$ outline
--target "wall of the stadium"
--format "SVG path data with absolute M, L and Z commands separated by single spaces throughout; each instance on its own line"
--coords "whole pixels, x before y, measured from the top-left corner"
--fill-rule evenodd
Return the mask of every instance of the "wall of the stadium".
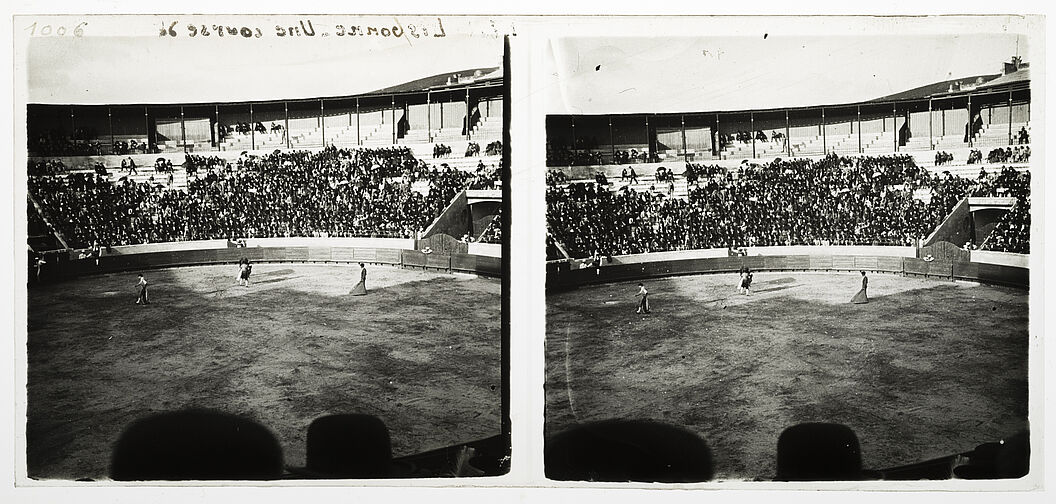
M 657 150 L 661 152 L 671 151 L 681 151 L 683 139 L 682 134 L 680 129 L 663 129 L 658 127 L 656 131 Z M 674 156 L 674 152 L 670 153 Z
M 233 126 L 240 122 L 250 122 L 250 116 L 248 107 L 242 106 L 227 107 L 229 108 L 220 107 L 219 116 L 220 125 Z
M 190 119 L 184 121 L 186 137 L 187 143 L 202 142 L 209 142 L 212 138 L 212 127 L 210 119 Z
M 1025 123 L 1030 121 L 1030 103 L 1014 104 L 1011 113 L 1012 121 L 1017 124 Z
M 434 221 L 429 226 L 422 234 L 423 239 L 429 237 L 435 234 L 444 234 L 455 237 L 460 237 L 467 233 L 472 232 L 473 221 L 468 202 L 467 193 L 463 190 L 457 194 Z
M 903 257 L 916 257 L 916 249 L 912 247 L 874 246 L 771 246 L 769 247 L 750 247 L 746 249 L 749 255 L 778 256 L 806 255 L 811 256 L 836 256 L 841 255 L 854 256 Z
M 922 112 L 913 112 L 909 114 L 909 129 L 911 138 L 927 138 L 931 132 L 931 125 L 929 125 L 929 114 L 926 110 Z
M 773 255 L 731 256 L 673 259 L 668 255 L 653 255 L 652 260 L 642 260 L 632 263 L 614 263 L 595 268 L 591 267 L 581 268 L 582 263 L 552 262 L 547 264 L 547 288 L 554 289 L 570 288 L 580 285 L 617 282 L 682 275 L 717 273 L 734 273 L 745 267 L 757 271 L 873 271 L 954 280 L 968 280 L 1019 287 L 1029 287 L 1029 272 L 1027 268 L 1001 264 L 961 261 L 928 261 L 899 255 L 903 250 L 890 254 L 883 250 L 884 255 Z M 875 253 L 881 248 L 872 248 Z M 871 248 L 863 248 L 862 253 Z
M 136 254 L 159 252 L 184 251 L 189 250 L 217 249 L 228 248 L 228 240 L 202 240 L 198 241 L 173 242 L 165 243 L 156 243 L 135 245 L 115 246 L 105 250 L 104 255 L 113 255 Z
M 424 104 L 413 104 L 407 106 L 407 114 L 406 116 L 411 130 L 426 129 L 428 128 L 429 116 L 429 106 L 423 103 Z
M 319 117 L 306 117 L 302 118 L 289 118 L 289 131 L 294 133 L 310 131 L 320 127 L 319 121 Z M 348 116 L 336 116 L 347 125 L 348 120 Z
M 384 110 L 378 110 L 380 111 L 362 112 L 359 115 L 359 120 L 362 128 L 366 128 L 368 126 L 375 126 L 381 124 L 388 124 L 391 120 L 387 118 Z
M 983 263 L 1024 268 L 1029 268 L 1029 255 L 1004 252 L 1000 252 L 979 250 L 974 250 L 970 252 L 970 261 L 976 263 Z
M 350 126 L 354 128 L 355 124 L 355 117 L 354 113 L 345 112 L 340 114 L 332 113 L 325 114 L 323 118 L 325 125 L 328 129 L 333 128 L 346 128 Z M 291 131 L 293 127 L 291 120 Z
M 676 251 L 659 252 L 643 254 L 632 254 L 612 257 L 611 263 L 606 260 L 606 264 L 637 264 L 647 262 L 670 260 L 724 257 L 730 256 L 728 249 L 723 248 L 721 249 L 707 249 Z
M 343 247 L 391 248 L 400 249 L 407 248 L 414 249 L 414 239 L 356 237 L 350 238 L 333 238 L 292 237 L 288 238 L 276 238 L 246 239 L 246 249 L 269 247 L 277 248 L 316 247 L 324 247 L 328 246 Z M 209 250 L 233 248 L 238 248 L 226 240 L 206 240 L 160 243 L 120 246 L 115 246 L 105 251 L 103 255 L 120 255 L 197 250 Z
M 713 146 L 712 137 L 712 128 L 708 127 L 691 127 L 687 125 L 685 132 L 686 138 L 686 146 L 688 150 L 698 153 L 706 153 L 711 151 Z
M 887 132 L 891 131 L 891 118 L 877 118 L 868 120 L 864 119 L 861 121 L 860 130 L 863 135 Z
M 158 138 L 159 142 L 164 140 L 175 141 L 180 141 L 182 137 L 181 123 L 180 123 L 179 119 L 174 120 L 170 119 L 158 119 L 156 123 L 156 131 L 159 136 Z
M 385 248 L 337 246 L 333 243 L 322 243 L 312 246 L 224 248 L 186 249 L 144 252 L 131 254 L 105 255 L 96 260 L 91 258 L 82 260 L 54 255 L 45 274 L 48 281 L 64 278 L 103 273 L 209 264 L 225 264 L 232 265 L 243 258 L 256 262 L 295 262 L 344 263 L 363 262 L 448 271 L 462 271 L 488 276 L 500 276 L 502 271 L 501 257 L 457 253 L 448 255 L 438 254 L 424 254 L 418 251 L 399 248 Z
M 839 137 L 843 137 L 852 134 L 855 130 L 855 125 L 852 121 L 846 120 L 833 122 L 826 122 L 825 128 L 825 132 L 827 139 L 831 140 Z
M 1010 116 L 1010 112 L 1007 106 L 997 106 L 995 107 L 987 107 L 980 110 L 984 123 L 989 124 L 1008 124 Z
M 482 112 L 482 115 L 486 117 L 503 117 L 503 100 L 499 98 L 494 99 L 482 100 L 479 106 Z
M 442 115 L 443 119 L 442 128 L 458 128 L 461 132 L 467 113 L 466 102 L 458 101 L 460 102 L 446 102 L 442 103 Z
M 289 237 L 287 238 L 272 238 L 246 239 L 247 247 L 325 247 L 329 246 L 338 247 L 390 248 L 397 249 L 414 249 L 414 239 L 390 238 L 348 237 L 344 238 L 338 237 L 327 238 L 319 237 Z
M 858 246 L 776 246 L 772 247 L 751 247 L 746 250 L 749 256 L 857 256 L 892 257 L 916 257 L 916 249 L 911 247 Z M 730 257 L 729 250 L 724 248 L 672 251 L 614 256 L 611 262 L 606 261 L 606 264 L 638 264 L 650 262 L 725 257 Z
M 501 258 L 502 248 L 502 244 L 484 243 L 468 243 L 468 253 L 471 255 Z
M 943 134 L 949 136 L 959 136 L 963 137 L 965 133 L 968 120 L 968 112 L 964 109 L 953 109 L 941 112 L 943 116 L 942 120 L 944 124 Z

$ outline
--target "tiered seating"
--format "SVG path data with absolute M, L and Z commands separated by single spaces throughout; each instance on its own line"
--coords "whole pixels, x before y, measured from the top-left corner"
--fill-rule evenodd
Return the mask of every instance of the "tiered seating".
M 473 128 L 470 135 L 473 140 L 483 143 L 495 140 L 501 140 L 503 135 L 503 118 L 500 116 L 494 116 L 490 117 L 485 117 L 477 124 Z
M 1010 145 L 1009 140 L 1009 124 L 1007 123 L 993 123 L 985 126 L 977 133 L 973 139 L 973 146 L 977 148 L 981 148 L 1002 147 Z M 1011 130 L 1013 140 L 1012 144 L 1016 144 L 1016 137 L 1022 128 L 1026 128 L 1029 134 L 1031 130 L 1029 121 L 1025 123 L 1012 123 Z
M 737 246 L 794 245 L 912 245 L 929 234 L 964 196 L 993 196 L 1011 188 L 1029 194 L 1029 174 L 1010 168 L 990 172 L 986 179 L 940 175 L 918 168 L 909 155 L 846 158 L 830 155 L 819 160 L 799 159 L 733 168 L 718 166 L 700 166 L 702 176 L 690 190 L 688 198 L 661 198 L 646 191 L 615 191 L 597 184 L 574 184 L 560 171 L 547 174 L 548 229 L 573 257 L 585 257 L 597 252 L 614 255 L 673 250 Z M 1009 227 L 1001 248 L 1018 247 L 1029 238 L 1029 225 L 1019 216 Z M 643 180 L 631 187 L 637 189 L 652 180 Z
M 43 174 L 30 177 L 29 190 L 75 248 L 84 246 L 96 239 L 106 245 L 243 237 L 294 236 L 346 236 L 413 237 L 435 219 L 459 190 L 494 187 L 497 170 L 475 170 L 437 169 L 417 159 L 405 148 L 341 150 L 331 147 L 318 152 L 288 151 L 259 157 L 239 158 L 236 169 L 221 160 L 215 169 L 208 168 L 209 158 L 202 158 L 203 166 L 183 191 L 164 185 L 122 182 L 114 184 L 115 173 L 105 178 L 88 169 L 60 175 Z M 148 167 L 130 180 L 140 183 L 156 173 Z M 51 173 L 50 169 L 31 169 L 30 173 Z
M 755 157 L 764 158 L 782 156 L 785 150 L 785 143 L 782 139 L 778 141 L 770 140 L 765 142 L 759 141 L 755 141 Z M 733 159 L 752 158 L 753 151 L 753 147 L 752 143 L 733 142 L 729 144 L 722 150 L 721 157 L 724 159 Z

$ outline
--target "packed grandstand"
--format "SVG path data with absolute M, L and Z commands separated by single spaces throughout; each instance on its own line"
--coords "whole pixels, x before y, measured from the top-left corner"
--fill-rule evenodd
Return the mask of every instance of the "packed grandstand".
M 330 147 L 317 152 L 301 151 L 277 152 L 258 157 L 246 157 L 231 163 L 215 158 L 187 158 L 186 166 L 193 173 L 185 189 L 173 188 L 166 183 L 137 183 L 119 173 L 103 175 L 95 172 L 77 172 L 61 175 L 32 175 L 29 179 L 30 193 L 73 248 L 85 248 L 94 243 L 104 246 L 211 239 L 306 236 L 415 238 L 437 217 L 456 193 L 464 189 L 494 188 L 499 172 L 482 164 L 472 172 L 444 166 L 432 166 L 414 157 L 406 147 L 353 150 Z M 201 171 L 195 168 L 204 162 L 208 167 Z
M 869 245 L 922 246 L 965 197 L 1014 198 L 1014 203 L 986 236 L 955 244 L 960 247 L 1024 254 L 1030 253 L 1030 111 L 1029 66 L 1015 58 L 1003 75 L 949 84 L 948 88 L 925 87 L 890 98 L 842 105 L 733 112 L 669 114 L 621 114 L 605 116 L 547 116 L 547 187 L 548 259 L 598 257 L 680 250 L 800 245 Z
M 940 224 L 960 200 L 967 196 L 1009 196 L 1017 199 L 1015 209 L 1005 215 L 981 249 L 1029 254 L 1030 173 L 1005 166 L 994 172 L 981 171 L 975 179 L 921 169 L 910 156 L 846 157 L 830 155 L 820 159 L 775 160 L 761 164 L 745 164 L 734 169 L 688 163 L 680 177 L 691 179 L 688 198 L 670 197 L 670 186 L 637 191 L 624 179 L 610 182 L 603 174 L 598 181 L 572 182 L 559 170 L 548 176 L 547 201 L 549 231 L 572 257 L 607 256 L 690 249 L 787 245 L 916 245 Z
M 473 78 L 400 94 L 317 100 L 314 110 L 301 110 L 299 102 L 162 107 L 33 105 L 29 107 L 28 219 L 30 251 L 81 249 L 196 240 L 289 237 L 342 237 L 419 238 L 462 190 L 499 189 L 502 121 L 501 72 L 476 72 Z M 494 242 L 501 240 L 500 220 L 496 214 L 489 222 L 477 222 L 460 240 Z

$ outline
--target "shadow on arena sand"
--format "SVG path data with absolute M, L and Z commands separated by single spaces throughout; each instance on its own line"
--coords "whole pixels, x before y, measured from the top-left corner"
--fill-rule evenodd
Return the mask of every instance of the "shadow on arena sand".
M 548 437 L 584 422 L 616 418 L 654 420 L 686 428 L 704 438 L 712 450 L 716 479 L 771 479 L 775 476 L 777 439 L 782 430 L 801 422 L 834 422 L 850 426 L 861 440 L 863 466 L 868 469 L 894 467 L 970 450 L 978 444 L 998 440 L 1027 428 L 1028 293 L 1020 290 L 877 274 L 871 274 L 869 305 L 848 304 L 857 287 L 857 274 L 759 273 L 751 297 L 737 294 L 735 275 L 705 275 L 646 280 L 653 309 L 650 315 L 634 314 L 636 281 L 585 287 L 547 296 L 547 394 L 546 428 Z
M 29 290 L 27 464 L 31 478 L 106 478 L 112 446 L 126 425 L 144 415 L 187 408 L 208 408 L 242 416 L 268 427 L 279 439 L 287 465 L 304 465 L 306 431 L 311 420 L 335 412 L 377 415 L 389 428 L 395 457 L 498 435 L 500 428 L 500 280 L 369 266 L 368 296 L 346 296 L 358 278 L 358 268 L 336 265 L 257 265 L 249 288 L 237 286 L 231 266 L 186 267 L 144 272 L 151 285 L 149 306 L 134 306 L 135 273 L 101 275 L 36 287 Z

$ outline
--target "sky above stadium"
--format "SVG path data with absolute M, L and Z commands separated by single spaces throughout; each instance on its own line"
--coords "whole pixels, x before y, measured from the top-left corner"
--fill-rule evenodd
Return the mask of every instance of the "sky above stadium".
M 1018 53 L 1029 63 L 1031 50 L 1026 36 L 999 31 L 951 34 L 898 33 L 826 36 L 772 33 L 745 25 L 744 36 L 694 37 L 580 37 L 551 39 L 549 60 L 548 113 L 582 114 L 743 110 L 848 103 L 869 100 L 940 81 L 1001 72 L 1002 64 Z
M 218 23 L 252 30 L 250 38 L 228 33 L 221 39 L 212 28 L 219 20 L 200 16 L 142 16 L 129 19 L 137 24 L 126 28 L 106 26 L 115 18 L 90 18 L 86 37 L 30 37 L 24 49 L 27 97 L 30 103 L 70 103 L 89 104 L 222 102 L 353 95 L 371 91 L 429 76 L 502 64 L 502 38 L 485 36 L 472 23 L 456 19 L 444 20 L 444 37 L 434 37 L 441 29 L 438 18 L 397 19 L 393 17 L 344 18 L 319 16 L 310 19 L 314 36 L 278 36 L 277 27 L 302 26 L 303 17 L 284 16 L 275 20 L 259 16 L 229 16 Z M 380 28 L 402 25 L 404 36 L 347 36 L 352 25 Z M 411 37 L 409 27 L 413 24 L 430 31 L 426 36 Z M 176 20 L 172 35 L 159 36 L 159 30 Z M 201 25 L 209 27 L 210 37 L 202 36 Z M 74 26 L 75 20 L 52 24 Z

